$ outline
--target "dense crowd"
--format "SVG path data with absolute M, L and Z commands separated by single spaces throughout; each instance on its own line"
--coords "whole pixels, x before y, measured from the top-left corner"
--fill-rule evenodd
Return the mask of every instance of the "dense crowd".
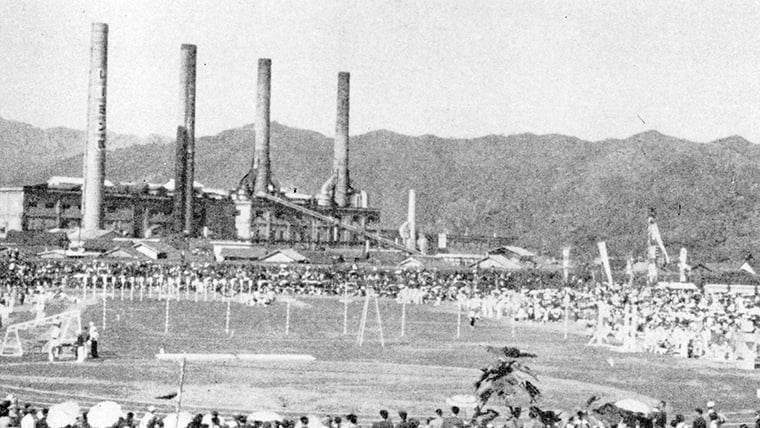
M 88 411 L 83 410 L 70 414 L 55 408 L 36 408 L 30 404 L 21 405 L 16 397 L 10 394 L 0 404 L 0 428 L 14 427 L 27 428 L 176 428 L 281 428 L 513 428 L 719 428 L 728 422 L 725 416 L 715 408 L 715 402 L 708 402 L 706 409 L 696 408 L 688 418 L 681 413 L 668 417 L 666 402 L 662 401 L 645 413 L 617 408 L 612 402 L 595 409 L 577 409 L 564 415 L 551 413 L 552 417 L 548 420 L 540 409 L 533 407 L 524 416 L 518 406 L 502 417 L 494 409 L 472 418 L 472 411 L 461 410 L 456 406 L 451 406 L 446 414 L 439 407 L 425 417 L 410 417 L 405 410 L 398 410 L 397 418 L 385 409 L 378 411 L 378 417 L 363 422 L 356 414 L 337 416 L 324 416 L 306 415 L 295 418 L 287 418 L 270 411 L 255 412 L 249 415 L 234 414 L 225 417 L 214 411 L 192 415 L 187 412 L 159 414 L 154 406 L 148 406 L 141 416 L 135 412 L 118 410 L 106 415 L 100 412 L 96 421 L 89 417 Z M 755 428 L 760 428 L 760 410 L 755 421 Z M 741 424 L 739 428 L 749 428 L 747 424 Z
M 10 259 L 0 264 L 0 322 L 7 322 L 10 305 L 33 301 L 39 304 L 39 295 L 86 287 L 93 289 L 137 289 L 158 295 L 183 292 L 188 295 L 203 293 L 203 299 L 235 296 L 253 304 L 271 303 L 279 295 L 363 295 L 370 292 L 405 303 L 439 305 L 445 302 L 458 303 L 473 318 L 503 319 L 544 323 L 578 321 L 587 323 L 590 345 L 622 346 L 627 350 L 671 354 L 683 357 L 726 360 L 749 359 L 754 355 L 754 336 L 760 326 L 760 295 L 746 296 L 727 294 L 706 294 L 701 291 L 651 287 L 610 286 L 596 281 L 590 276 L 570 277 L 566 285 L 560 275 L 530 271 L 503 272 L 492 270 L 460 271 L 390 270 L 357 267 L 342 269 L 296 265 L 263 266 L 259 265 L 122 263 L 88 262 L 32 262 Z

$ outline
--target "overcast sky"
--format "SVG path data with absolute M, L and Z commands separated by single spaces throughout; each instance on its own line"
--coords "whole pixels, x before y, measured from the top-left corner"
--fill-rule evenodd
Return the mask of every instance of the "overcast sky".
M 248 1 L 219 0 L 178 2 L 160 1 L 0 1 L 0 116 L 41 126 L 85 128 L 90 28 L 92 21 L 109 23 L 108 129 L 122 133 L 173 135 L 177 116 L 179 51 L 182 42 L 198 45 L 197 136 L 206 135 L 253 122 L 257 58 L 272 58 L 272 120 L 332 135 L 334 131 L 337 72 L 351 71 L 351 134 L 383 128 L 403 133 L 463 137 L 527 132 L 567 134 L 593 140 L 628 136 L 649 129 L 701 142 L 736 134 L 760 143 L 760 5 L 756 2 L 741 2 L 584 1 L 419 1 Z

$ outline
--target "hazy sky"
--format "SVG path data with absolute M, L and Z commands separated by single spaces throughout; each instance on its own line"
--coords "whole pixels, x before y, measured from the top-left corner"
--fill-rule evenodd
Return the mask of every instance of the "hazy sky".
M 760 6 L 757 2 L 567 1 L 426 1 L 244 1 L 222 0 L 177 2 L 161 1 L 0 1 L 0 116 L 41 126 L 85 128 L 90 28 L 92 21 L 109 23 L 108 130 L 125 133 L 173 135 L 177 116 L 179 51 L 182 42 L 198 45 L 197 135 L 206 135 L 253 122 L 257 58 L 272 58 L 272 120 L 332 135 L 334 131 L 337 71 L 351 71 L 351 134 L 383 128 L 403 133 L 463 137 L 526 132 L 568 134 L 591 140 L 626 136 L 649 129 L 702 142 L 737 133 L 760 144 Z

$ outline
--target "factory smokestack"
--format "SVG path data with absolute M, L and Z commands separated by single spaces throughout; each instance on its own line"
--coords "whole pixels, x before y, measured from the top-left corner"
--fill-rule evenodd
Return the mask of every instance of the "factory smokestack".
M 270 110 L 271 88 L 271 59 L 259 59 L 258 68 L 257 93 L 257 97 L 254 127 L 255 135 L 254 143 L 253 172 L 251 175 L 255 181 L 253 186 L 254 194 L 264 194 L 268 193 L 268 187 L 271 180 L 270 161 Z
M 349 135 L 349 108 L 350 86 L 350 73 L 346 72 L 339 72 L 338 77 L 336 129 L 334 144 L 334 152 L 333 175 L 335 179 L 334 198 L 335 204 L 339 207 L 344 207 L 348 205 L 350 184 L 348 167 Z
M 407 242 L 407 248 L 416 249 L 417 236 L 416 229 L 416 194 L 414 189 L 410 189 L 408 199 L 408 217 L 407 221 L 410 239 Z
M 87 140 L 85 147 L 82 198 L 82 225 L 85 230 L 99 230 L 102 226 L 102 211 L 103 189 L 105 171 L 106 121 L 107 61 L 108 25 L 104 23 L 93 23 L 91 33 L 91 54 L 88 95 L 88 107 Z
M 174 232 L 179 233 L 185 231 L 192 232 L 193 208 L 194 154 L 195 97 L 196 55 L 196 45 L 181 44 L 179 83 L 179 99 L 178 120 L 176 138 L 175 168 L 174 205 L 173 211 L 174 217 Z

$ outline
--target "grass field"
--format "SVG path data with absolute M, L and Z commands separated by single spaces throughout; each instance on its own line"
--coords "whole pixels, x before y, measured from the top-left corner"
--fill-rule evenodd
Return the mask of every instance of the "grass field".
M 300 297 L 291 302 L 289 335 L 285 335 L 286 305 L 282 300 L 269 307 L 250 307 L 232 303 L 229 335 L 225 333 L 226 302 L 170 301 L 169 335 L 164 335 L 165 301 L 120 301 L 118 297 L 106 302 L 106 329 L 101 331 L 100 346 L 104 359 L 79 365 L 72 362 L 47 363 L 44 354 L 0 359 L 0 391 L 7 390 L 29 401 L 54 402 L 70 396 L 84 405 L 108 398 L 125 403 L 128 408 L 140 409 L 151 402 L 168 410 L 172 404 L 154 398 L 176 390 L 180 370 L 177 362 L 157 361 L 155 355 L 162 346 L 168 352 L 294 353 L 314 355 L 316 362 L 246 362 L 242 361 L 188 362 L 182 403 L 190 409 L 217 409 L 229 412 L 268 409 L 287 414 L 344 414 L 351 411 L 372 419 L 380 408 L 408 410 L 414 416 L 428 416 L 452 394 L 472 393 L 478 370 L 492 360 L 483 345 L 515 346 L 539 355 L 528 364 L 539 374 L 543 408 L 566 410 L 577 408 L 591 395 L 600 395 L 603 402 L 632 397 L 654 404 L 662 398 L 670 403 L 669 412 L 690 415 L 692 409 L 714 399 L 733 421 L 750 417 L 731 416 L 731 412 L 746 412 L 759 407 L 756 390 L 760 385 L 760 374 L 727 364 L 644 354 L 621 354 L 601 348 L 584 348 L 586 339 L 580 326 L 572 326 L 569 338 L 563 341 L 562 325 L 517 324 L 514 333 L 507 322 L 483 320 L 473 331 L 464 324 L 457 339 L 457 318 L 454 306 L 406 306 L 405 336 L 401 338 L 401 306 L 391 301 L 379 301 L 386 343 L 382 348 L 375 330 L 374 311 L 370 310 L 364 346 L 358 348 L 355 343 L 363 302 L 360 298 L 349 303 L 348 334 L 343 336 L 343 303 L 335 297 Z M 102 301 L 96 301 L 85 310 L 83 322 L 94 321 L 100 328 L 103 317 Z

